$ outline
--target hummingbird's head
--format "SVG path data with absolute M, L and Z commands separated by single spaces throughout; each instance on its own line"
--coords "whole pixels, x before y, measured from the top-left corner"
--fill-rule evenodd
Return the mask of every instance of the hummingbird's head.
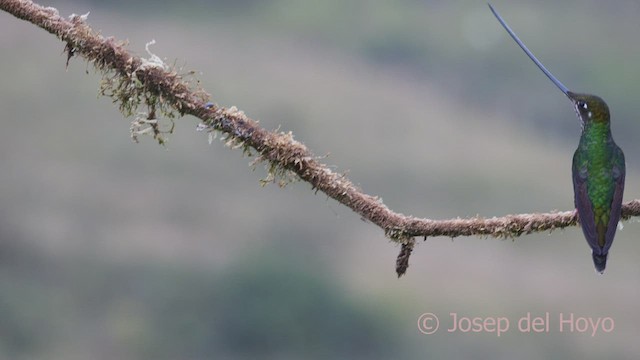
M 588 123 L 609 123 L 610 118 L 608 106 L 603 99 L 595 95 L 574 93 L 568 90 L 567 95 L 574 105 L 575 111 L 583 126 Z

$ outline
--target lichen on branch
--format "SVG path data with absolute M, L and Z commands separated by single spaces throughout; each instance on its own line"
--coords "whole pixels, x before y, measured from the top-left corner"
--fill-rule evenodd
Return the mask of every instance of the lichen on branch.
M 409 257 L 414 247 L 416 237 L 446 236 L 451 237 L 480 235 L 501 238 L 513 238 L 526 234 L 577 225 L 576 210 L 561 212 L 509 215 L 503 217 L 438 220 L 418 218 L 393 212 L 377 197 L 366 194 L 354 185 L 345 175 L 334 172 L 289 132 L 268 131 L 235 107 L 225 108 L 209 103 L 209 95 L 203 90 L 192 72 L 182 74 L 182 70 L 167 65 L 147 48 L 149 58 L 136 57 L 127 51 L 125 42 L 103 37 L 86 24 L 87 15 L 73 15 L 66 19 L 60 16 L 56 9 L 43 7 L 27 0 L 0 0 L 0 8 L 16 17 L 30 22 L 55 35 L 63 41 L 69 59 L 78 56 L 91 63 L 103 76 L 99 93 L 111 98 L 125 116 L 134 118 L 131 125 L 131 133 L 134 141 L 141 135 L 149 134 L 162 145 L 166 135 L 172 133 L 175 117 L 191 115 L 199 119 L 198 130 L 208 133 L 211 141 L 218 133 L 229 147 L 242 149 L 247 156 L 255 156 L 253 165 L 264 163 L 269 174 L 263 183 L 275 182 L 282 186 L 293 180 L 301 180 L 309 183 L 313 190 L 322 192 L 356 212 L 363 218 L 383 229 L 387 237 L 402 246 L 395 266 L 398 275 L 403 275 L 409 265 Z M 622 206 L 622 219 L 640 215 L 640 200 L 634 200 Z

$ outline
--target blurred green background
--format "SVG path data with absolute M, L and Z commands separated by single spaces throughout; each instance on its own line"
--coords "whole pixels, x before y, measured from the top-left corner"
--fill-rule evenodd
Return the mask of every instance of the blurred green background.
M 447 359 L 633 358 L 640 350 L 638 220 L 629 221 L 617 235 L 605 276 L 595 275 L 588 246 L 578 228 L 526 236 L 512 241 L 478 238 L 430 238 L 415 249 L 407 276 L 397 279 L 393 269 L 399 248 L 387 240 L 378 228 L 304 184 L 259 186 L 264 170 L 251 171 L 247 158 L 215 141 L 210 147 L 193 118 L 180 119 L 166 150 L 145 137 L 139 145 L 129 139 L 129 123 L 106 98 L 96 98 L 100 76 L 76 58 L 65 72 L 63 44 L 45 31 L 0 12 L 0 122 L 0 357 L 10 359 Z M 344 172 L 367 193 L 381 196 L 392 210 L 435 219 L 571 209 L 573 199 L 569 166 L 580 132 L 572 106 L 517 47 L 492 16 L 484 1 L 187 0 L 162 6 L 152 1 L 47 2 L 64 16 L 91 11 L 88 23 L 104 35 L 130 40 L 129 49 L 145 57 L 144 44 L 155 38 L 152 51 L 169 62 L 200 72 L 201 83 L 218 105 L 238 107 L 269 129 L 290 130 L 337 171 Z M 612 111 L 614 136 L 627 158 L 626 200 L 640 198 L 638 101 L 640 70 L 640 5 L 634 1 L 496 2 L 495 6 L 540 59 L 572 90 L 595 93 L 606 99 Z M 470 317 L 509 317 L 512 327 L 506 334 L 448 332 L 451 312 Z M 571 313 L 578 317 L 612 317 L 616 328 L 608 333 L 559 332 L 558 316 Z M 551 316 L 550 333 L 519 333 L 514 322 L 528 312 Z M 418 317 L 428 311 L 440 317 L 440 331 L 424 336 L 417 328 Z

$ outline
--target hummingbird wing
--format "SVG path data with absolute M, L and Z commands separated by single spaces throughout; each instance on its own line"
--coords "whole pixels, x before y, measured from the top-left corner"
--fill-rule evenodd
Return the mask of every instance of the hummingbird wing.
M 574 202 L 579 216 L 579 220 L 585 237 L 591 248 L 599 253 L 598 236 L 596 229 L 595 218 L 591 201 L 588 196 L 587 189 L 587 168 L 578 163 L 576 154 L 574 155 L 573 170 Z
M 620 218 L 625 176 L 625 169 L 624 156 L 621 150 L 616 146 L 615 150 L 616 156 L 612 158 L 613 166 L 611 172 L 614 185 L 612 189 L 609 219 L 606 224 L 596 222 L 593 205 L 588 195 L 587 184 L 588 170 L 585 162 L 581 161 L 577 153 L 574 154 L 573 169 L 574 200 L 583 232 L 588 243 L 596 255 L 606 255 L 613 241 L 618 222 Z
M 626 174 L 624 155 L 621 149 L 616 146 L 615 150 L 616 156 L 613 158 L 618 160 L 613 163 L 612 174 L 615 184 L 612 200 L 610 217 L 605 236 L 605 245 L 602 253 L 607 253 L 612 244 L 621 214 L 621 207 L 625 182 L 625 172 Z

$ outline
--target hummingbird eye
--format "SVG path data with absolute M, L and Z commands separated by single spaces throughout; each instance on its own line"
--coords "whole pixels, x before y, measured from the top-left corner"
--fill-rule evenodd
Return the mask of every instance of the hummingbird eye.
M 587 101 L 579 100 L 577 104 L 578 106 L 579 107 L 585 110 L 589 109 L 588 108 L 588 106 L 586 102 Z

